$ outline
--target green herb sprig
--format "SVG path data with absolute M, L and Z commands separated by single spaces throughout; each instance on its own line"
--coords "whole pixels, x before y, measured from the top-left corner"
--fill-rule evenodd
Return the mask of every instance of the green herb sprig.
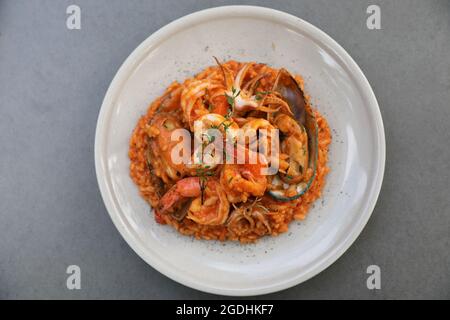
M 199 178 L 199 181 L 201 193 L 201 202 L 202 206 L 204 202 L 204 192 L 206 188 L 208 177 L 213 176 L 215 173 L 211 171 L 209 171 L 210 167 L 211 166 L 207 165 L 197 168 L 196 169 L 196 176 L 200 177 Z
M 258 101 L 262 100 L 266 96 L 271 93 L 273 92 L 271 91 L 259 91 L 255 93 L 255 99 Z
M 225 92 L 225 96 L 229 105 L 231 106 L 231 113 L 229 116 L 230 118 L 233 113 L 234 113 L 235 107 L 236 99 L 240 94 L 241 91 L 233 87 L 232 88 L 232 94 L 230 95 L 226 93 Z

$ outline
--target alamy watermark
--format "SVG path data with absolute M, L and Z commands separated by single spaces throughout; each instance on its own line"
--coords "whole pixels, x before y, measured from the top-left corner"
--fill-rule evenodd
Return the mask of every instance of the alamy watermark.
M 80 30 L 81 28 L 81 9 L 79 6 L 75 5 L 71 5 L 67 7 L 66 12 L 68 16 L 66 20 L 66 25 L 67 29 L 72 30 Z
M 81 288 L 81 270 L 79 266 L 77 265 L 71 265 L 67 267 L 66 272 L 69 275 L 66 280 L 66 285 L 67 289 L 72 290 L 80 290 Z
M 379 266 L 375 265 L 371 265 L 367 267 L 366 273 L 371 275 L 367 278 L 366 284 L 368 289 L 371 290 L 380 290 L 381 288 L 381 270 Z
M 381 10 L 379 6 L 377 5 L 371 5 L 367 7 L 366 12 L 369 15 L 366 21 L 366 25 L 369 30 L 380 30 L 381 28 Z

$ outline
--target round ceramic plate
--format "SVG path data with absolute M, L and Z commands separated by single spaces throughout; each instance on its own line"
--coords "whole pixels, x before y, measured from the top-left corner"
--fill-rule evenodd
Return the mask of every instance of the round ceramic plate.
M 190 287 L 213 293 L 229 295 L 254 295 L 272 292 L 296 285 L 316 275 L 338 259 L 359 235 L 372 213 L 382 184 L 385 160 L 385 142 L 383 125 L 377 101 L 369 84 L 360 69 L 344 49 L 322 31 L 297 17 L 271 9 L 247 6 L 230 6 L 205 10 L 189 15 L 169 24 L 149 37 L 131 54 L 114 77 L 102 105 L 96 129 L 95 160 L 98 183 L 107 209 L 119 232 L 133 249 L 151 266 L 172 279 Z M 172 227 L 157 225 L 148 204 L 139 196 L 137 188 L 129 176 L 128 146 L 131 134 L 140 116 L 144 114 L 150 102 L 163 93 L 164 89 L 174 80 L 181 81 L 214 64 L 213 55 L 222 60 L 256 61 L 266 63 L 277 68 L 284 67 L 296 74 L 301 74 L 305 80 L 305 90 L 312 98 L 312 104 L 328 119 L 333 135 L 328 164 L 331 168 L 322 197 L 312 207 L 306 220 L 292 223 L 288 232 L 277 237 L 265 237 L 255 244 L 245 245 L 232 242 L 202 241 L 180 235 Z

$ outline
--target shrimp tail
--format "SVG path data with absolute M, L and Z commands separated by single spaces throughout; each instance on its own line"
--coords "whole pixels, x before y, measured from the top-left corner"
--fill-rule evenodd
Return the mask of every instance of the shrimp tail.
M 198 177 L 190 177 L 178 181 L 175 185 L 170 188 L 159 201 L 159 205 L 157 209 L 157 214 L 161 215 L 166 214 L 172 212 L 174 207 L 184 199 L 189 198 L 198 197 L 201 193 L 200 182 Z
M 182 195 L 178 192 L 178 188 L 176 183 L 168 192 L 164 194 L 164 196 L 160 199 L 158 209 L 157 207 L 156 214 L 158 215 L 162 215 L 166 214 L 171 211 L 170 210 L 176 203 L 180 201 Z

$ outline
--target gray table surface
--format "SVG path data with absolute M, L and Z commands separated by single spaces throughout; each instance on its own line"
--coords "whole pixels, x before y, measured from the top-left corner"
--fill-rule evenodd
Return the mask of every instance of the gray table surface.
M 94 167 L 94 136 L 97 117 L 105 92 L 119 66 L 134 48 L 156 30 L 175 19 L 197 10 L 237 2 L 229 1 L 162 0 L 154 1 L 91 0 L 35 1 L 0 0 L 0 298 L 9 299 L 21 298 L 66 299 L 95 298 L 222 298 L 185 287 L 163 276 L 140 259 L 124 241 L 110 220 L 98 190 Z M 450 1 L 435 1 L 283 0 L 279 1 L 245 1 L 241 3 L 271 7 L 297 15 L 324 30 L 345 48 L 361 67 L 372 86 L 379 102 L 386 132 L 387 156 L 385 177 L 378 203 L 368 224 L 358 239 L 336 263 L 314 278 L 296 287 L 262 297 L 271 299 L 350 298 L 450 298 Z M 66 27 L 66 7 L 74 3 L 81 7 L 82 30 L 70 32 Z M 371 31 L 366 28 L 366 7 L 372 3 L 381 5 L 381 30 Z M 66 285 L 66 267 L 73 264 L 79 265 L 82 272 L 82 290 L 67 290 Z M 366 268 L 373 264 L 381 266 L 382 290 L 368 290 Z

